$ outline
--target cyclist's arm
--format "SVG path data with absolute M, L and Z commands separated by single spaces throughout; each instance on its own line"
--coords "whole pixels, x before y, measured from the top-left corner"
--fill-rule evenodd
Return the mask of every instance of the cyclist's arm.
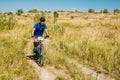
M 49 35 L 47 28 L 46 30 L 45 28 L 45 33 L 48 37 Z
M 34 29 L 33 27 L 32 32 L 32 36 L 34 36 L 35 27 Z

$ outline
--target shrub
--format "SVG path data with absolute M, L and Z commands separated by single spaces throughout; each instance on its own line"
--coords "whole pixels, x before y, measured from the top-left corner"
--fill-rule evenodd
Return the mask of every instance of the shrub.
M 57 22 L 57 17 L 58 19 L 59 15 L 56 10 L 54 13 L 54 22 Z
M 102 13 L 109 13 L 108 9 L 104 9 L 104 10 L 99 11 Z
M 32 13 L 38 13 L 40 11 L 37 9 L 32 9 L 34 10 L 30 10 L 27 12 Z
M 114 13 L 120 13 L 120 10 L 118 9 L 114 9 Z
M 54 18 L 58 18 L 59 16 L 59 15 L 56 10 L 54 13 Z
M 13 15 L 15 13 L 11 12 L 5 12 L 4 15 Z
M 11 12 L 6 13 L 9 15 L 13 15 L 13 13 Z
M 23 11 L 24 10 L 20 9 L 18 10 L 17 10 L 16 14 L 20 16 L 23 12 Z
M 57 10 L 57 12 L 66 12 L 63 10 Z
M 92 9 L 89 9 L 88 12 L 90 13 L 94 13 L 96 11 Z
M 75 16 L 71 16 L 71 19 L 75 18 L 73 17 Z

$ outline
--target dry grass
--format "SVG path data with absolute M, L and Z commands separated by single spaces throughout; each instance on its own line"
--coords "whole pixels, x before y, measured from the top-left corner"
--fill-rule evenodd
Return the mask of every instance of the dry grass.
M 66 76 L 62 77 L 58 77 L 58 79 L 63 80 L 67 79 L 78 80 L 94 80 L 96 79 L 90 76 L 91 75 L 86 75 L 81 72 L 75 65 L 71 64 L 66 60 L 66 56 L 75 60 L 79 61 L 80 64 L 84 64 L 89 67 L 95 70 L 99 73 L 105 73 L 119 80 L 120 78 L 120 48 L 120 18 L 120 14 L 97 14 L 81 13 L 59 12 L 59 17 L 56 24 L 52 23 L 54 22 L 53 13 L 45 13 L 47 20 L 46 24 L 47 23 L 50 34 L 52 38 L 49 42 L 48 46 L 45 49 L 45 61 L 47 65 L 52 66 L 55 68 L 53 69 L 58 69 L 62 71 L 66 74 L 68 75 L 68 77 Z M 34 72 L 33 69 L 29 69 L 31 68 L 26 61 L 25 52 L 24 54 L 23 49 L 27 41 L 30 37 L 31 33 L 31 29 L 34 23 L 35 15 L 36 14 L 28 14 L 30 15 L 22 16 L 15 16 L 18 22 L 16 26 L 11 30 L 2 30 L 0 33 L 0 40 L 1 44 L 0 49 L 0 56 L 3 56 L 0 60 L 1 67 L 0 74 L 1 79 L 9 80 L 10 79 L 15 79 L 20 78 L 25 80 L 27 79 L 32 80 L 33 78 L 37 80 L 37 78 L 34 73 L 32 74 L 30 73 Z M 71 16 L 75 16 L 72 20 Z M 26 75 L 28 76 L 23 76 Z
M 17 23 L 15 27 L 14 28 L 9 30 L 5 28 L 5 29 L 0 32 L 0 57 L 1 55 L 0 64 L 0 80 L 34 80 L 32 79 L 37 80 L 37 77 L 34 72 L 34 69 L 28 64 L 27 59 L 25 55 L 25 52 L 23 51 L 28 39 L 30 38 L 31 27 L 29 30 L 28 28 L 32 26 L 23 23 L 21 24 Z M 8 24 L 5 25 L 9 26 Z
M 92 68 L 98 72 L 103 73 L 105 73 L 117 79 L 120 79 L 119 73 L 120 75 L 120 68 L 119 70 L 120 64 L 119 65 L 120 58 L 119 60 L 120 54 L 120 33 L 119 35 L 120 27 L 120 18 L 118 18 L 120 14 L 116 15 L 112 14 L 81 14 L 80 12 L 80 17 L 77 17 L 73 19 L 69 19 L 71 18 L 65 13 L 65 14 L 61 16 L 65 18 L 59 18 L 57 24 L 57 25 L 61 27 L 57 27 L 54 29 L 52 25 L 51 27 L 51 23 L 49 27 L 52 34 L 53 40 L 52 40 L 50 45 L 51 45 L 50 49 L 53 50 L 51 54 L 56 54 L 58 55 L 57 58 L 57 59 L 61 60 L 58 57 L 59 55 L 61 58 L 61 54 L 63 56 L 67 56 L 73 58 L 83 64 L 87 65 Z M 63 57 L 62 63 L 60 63 L 58 64 L 59 61 L 58 60 L 56 64 L 56 60 L 50 58 L 49 62 L 55 62 L 50 64 L 54 64 L 59 66 L 60 64 L 63 65 L 67 65 L 64 63 L 65 59 Z M 58 53 L 54 53 L 54 50 L 58 51 L 56 52 Z M 84 16 L 86 16 L 89 18 L 84 18 Z M 49 50 L 47 53 L 49 54 Z M 63 30 L 59 29 L 62 28 Z M 56 30 L 55 30 L 56 28 L 58 29 Z M 100 19 L 103 18 L 105 19 Z M 70 67 L 72 67 L 71 65 Z

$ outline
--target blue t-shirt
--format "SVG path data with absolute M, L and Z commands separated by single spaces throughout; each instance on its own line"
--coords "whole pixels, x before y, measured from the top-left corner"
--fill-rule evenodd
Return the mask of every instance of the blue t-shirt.
M 42 25 L 40 23 L 36 23 L 33 28 L 35 28 L 34 35 L 35 36 L 43 36 L 44 30 L 48 28 L 47 27 L 46 24 Z

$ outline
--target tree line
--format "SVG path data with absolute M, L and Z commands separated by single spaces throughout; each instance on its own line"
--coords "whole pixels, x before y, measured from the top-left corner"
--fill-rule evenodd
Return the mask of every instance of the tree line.
M 99 12 L 94 10 L 95 9 L 88 9 L 88 13 L 109 13 L 111 12 L 107 9 L 104 9 L 100 11 Z M 51 13 L 53 11 L 40 11 L 37 9 L 33 9 L 26 12 L 31 13 L 45 12 Z M 62 10 L 58 10 L 53 12 L 82 12 L 77 10 L 71 11 L 66 11 Z M 20 9 L 18 10 L 17 11 L 15 14 L 20 15 L 25 12 L 21 9 Z M 120 9 L 115 9 L 114 8 L 113 13 L 120 13 Z M 6 12 L 3 14 L 7 14 L 10 15 L 15 13 L 12 12 Z M 2 13 L 1 11 L 0 13 Z
M 111 12 L 107 9 L 104 9 L 99 12 L 100 13 L 107 13 Z M 114 8 L 113 13 L 120 13 L 120 9 L 115 9 Z M 88 12 L 90 13 L 94 13 L 97 12 L 93 9 L 89 9 Z

